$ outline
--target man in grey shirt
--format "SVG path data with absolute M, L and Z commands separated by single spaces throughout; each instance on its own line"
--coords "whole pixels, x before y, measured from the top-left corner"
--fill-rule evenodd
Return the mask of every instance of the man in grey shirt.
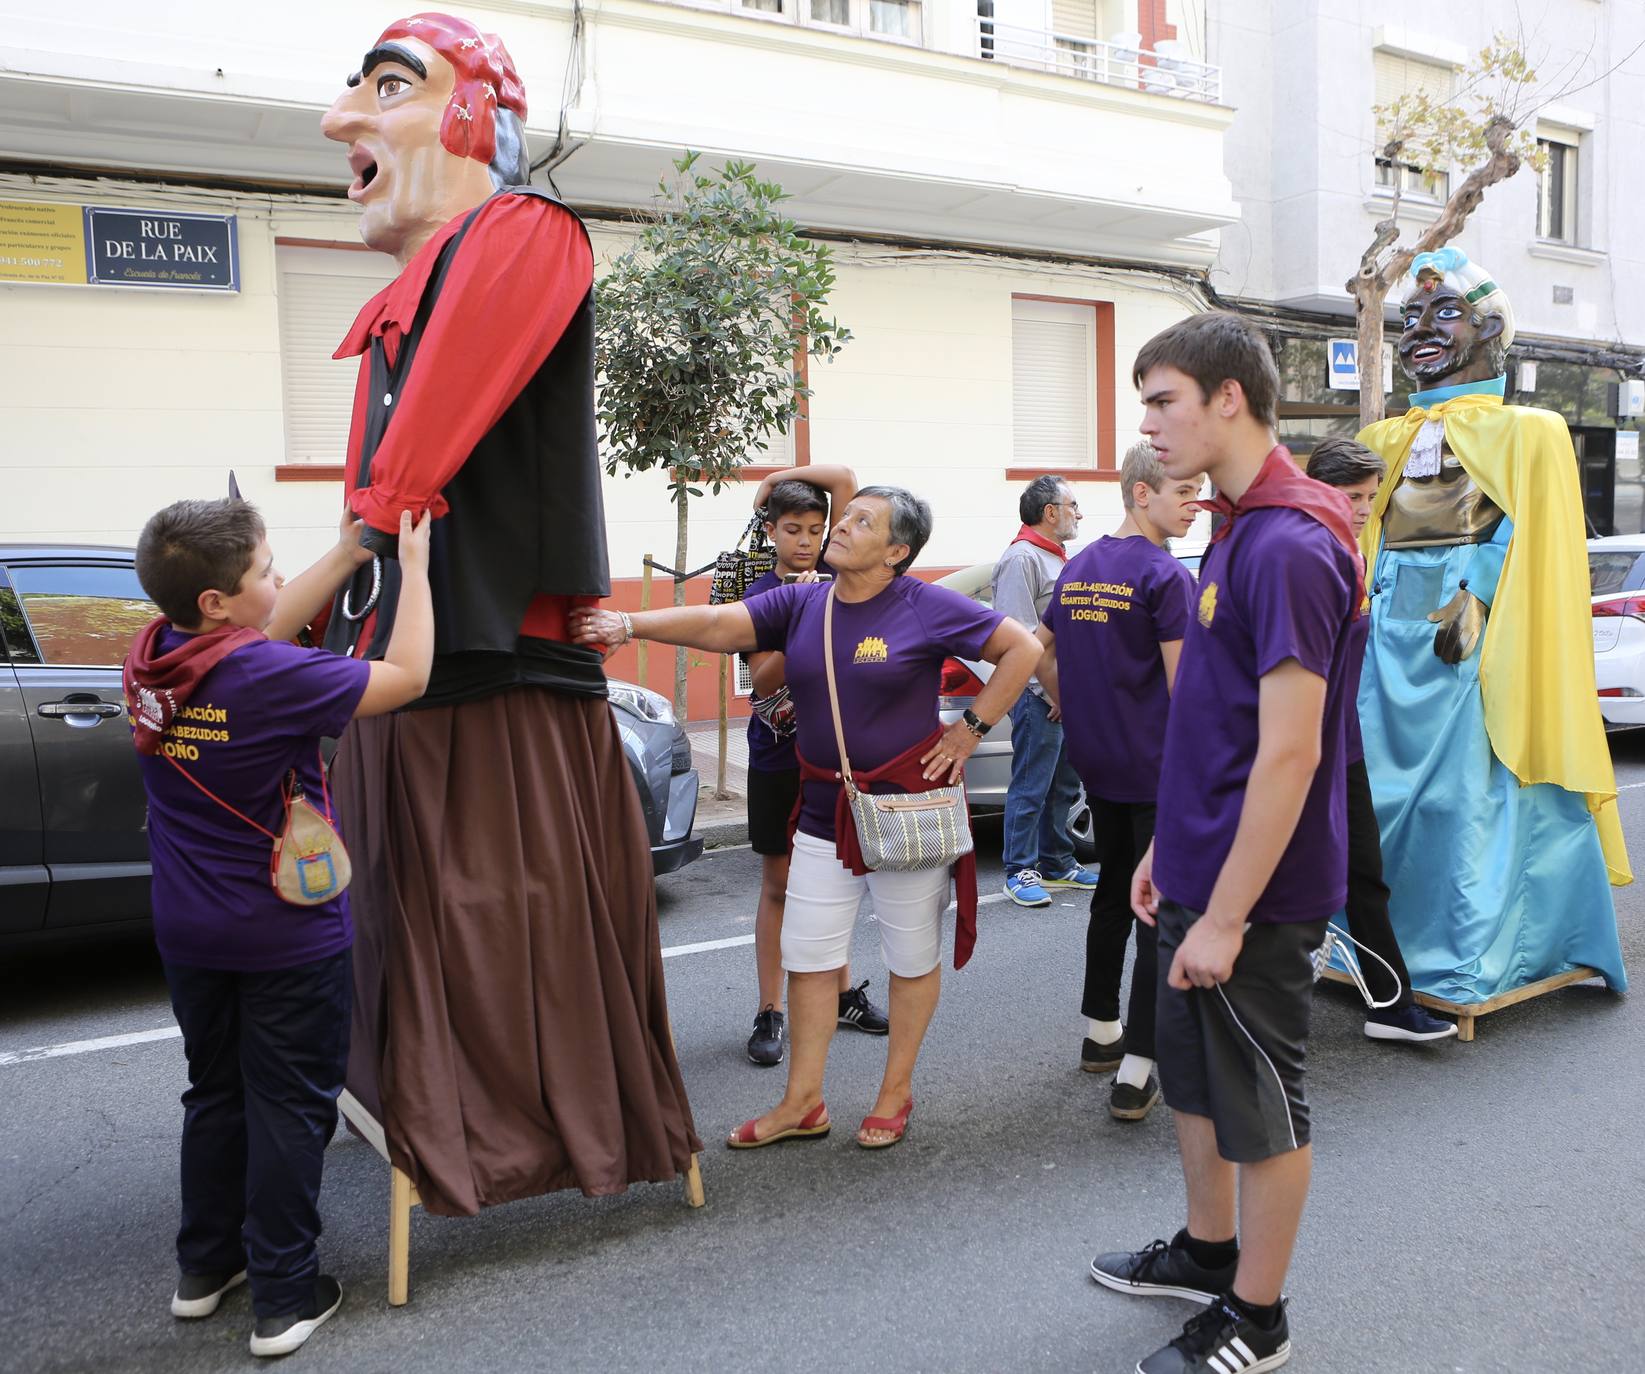
M 1005 892 L 1016 904 L 1033 908 L 1051 905 L 1050 887 L 1094 889 L 1097 876 L 1076 862 L 1068 829 L 1068 814 L 1079 793 L 1079 781 L 1066 757 L 1062 726 L 1036 677 L 1011 710 L 1012 773 L 1004 815 Z M 1042 476 L 1029 483 L 1018 502 L 1022 526 L 995 566 L 992 606 L 1035 631 L 1067 558 L 1065 545 L 1074 538 L 1081 516 L 1070 486 L 1058 477 Z

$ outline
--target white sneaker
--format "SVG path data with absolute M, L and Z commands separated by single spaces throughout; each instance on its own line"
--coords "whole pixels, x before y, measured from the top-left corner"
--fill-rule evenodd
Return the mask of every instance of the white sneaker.
M 299 1349 L 315 1331 L 337 1312 L 342 1300 L 342 1291 L 337 1281 L 329 1276 L 322 1276 L 316 1282 L 311 1309 L 316 1315 L 290 1314 L 257 1320 L 250 1341 L 250 1351 L 254 1356 L 267 1357 L 286 1355 Z

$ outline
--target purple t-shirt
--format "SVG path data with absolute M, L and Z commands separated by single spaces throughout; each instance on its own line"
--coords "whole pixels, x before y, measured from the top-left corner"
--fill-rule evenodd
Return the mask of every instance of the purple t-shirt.
M 1063 725 L 1069 760 L 1090 794 L 1110 802 L 1155 803 L 1170 701 L 1160 644 L 1184 638 L 1192 604 L 1194 579 L 1181 562 L 1139 534 L 1123 538 L 1103 537 L 1072 558 L 1059 576 L 1042 619 L 1055 636 L 1056 659 L 1064 706 Z
M 948 656 L 975 660 L 1004 616 L 959 593 L 904 574 L 868 601 L 855 603 L 836 601 L 833 624 L 835 671 L 853 770 L 868 771 L 887 763 L 936 730 L 942 664 Z M 759 650 L 780 650 L 786 654 L 786 678 L 797 709 L 799 753 L 819 768 L 838 769 L 839 761 L 825 671 L 822 630 L 829 584 L 788 584 L 745 603 L 754 623 Z M 833 840 L 837 782 L 804 782 L 799 829 L 820 839 Z M 890 786 L 875 786 L 872 791 L 899 791 Z
M 1370 615 L 1367 609 L 1350 624 L 1348 631 L 1349 641 L 1348 647 L 1345 713 L 1345 766 L 1363 761 L 1365 755 L 1357 703 L 1360 683 L 1370 629 Z
M 780 740 L 768 725 L 757 715 L 750 715 L 747 734 L 750 768 L 766 772 L 778 772 L 797 768 L 794 735 Z M 756 597 L 785 585 L 775 571 L 769 571 L 750 585 L 744 598 L 745 605 Z
M 1259 679 L 1290 658 L 1327 681 L 1321 758 L 1294 833 L 1268 885 L 1251 910 L 1250 921 L 1271 923 L 1318 920 L 1342 908 L 1347 884 L 1345 721 L 1355 568 L 1349 553 L 1313 518 L 1289 508 L 1263 508 L 1241 515 L 1229 537 L 1213 545 L 1200 573 L 1199 594 L 1180 660 L 1167 730 L 1158 806 L 1153 880 L 1161 894 L 1191 909 L 1203 912 L 1234 840 L 1258 743 Z
M 176 964 L 237 971 L 264 971 L 298 966 L 344 951 L 354 940 L 346 893 L 323 905 L 304 907 L 284 902 L 269 881 L 272 841 L 198 790 L 165 756 L 140 757 L 148 800 L 155 938 L 163 959 Z M 279 642 L 245 644 L 207 673 L 165 736 L 178 765 L 222 800 L 276 835 L 283 825 L 282 782 L 294 767 L 306 796 L 323 813 L 319 740 L 342 734 L 365 691 L 370 671 L 368 663 Z M 168 627 L 157 648 L 162 654 L 179 646 L 187 637 Z

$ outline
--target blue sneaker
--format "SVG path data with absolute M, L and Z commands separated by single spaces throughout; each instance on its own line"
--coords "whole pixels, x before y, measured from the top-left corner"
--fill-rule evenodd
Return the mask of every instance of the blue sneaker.
M 1098 872 L 1077 864 L 1059 876 L 1046 876 L 1041 878 L 1041 885 L 1046 888 L 1071 888 L 1089 891 L 1093 891 L 1098 884 Z
M 1042 907 L 1050 905 L 1052 900 L 1042 884 L 1041 876 L 1036 870 L 1026 869 L 1006 878 L 1004 891 L 1016 904 L 1026 907 Z

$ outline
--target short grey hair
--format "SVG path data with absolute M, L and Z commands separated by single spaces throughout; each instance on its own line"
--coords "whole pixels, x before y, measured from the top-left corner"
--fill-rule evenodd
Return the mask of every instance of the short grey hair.
M 1043 521 L 1045 506 L 1052 504 L 1061 504 L 1067 485 L 1063 479 L 1052 475 L 1043 475 L 1032 480 L 1025 489 L 1019 499 L 1019 515 L 1023 525 L 1034 526 Z
M 893 486 L 873 486 L 860 489 L 856 494 L 857 498 L 870 497 L 885 501 L 890 508 L 890 536 L 892 544 L 905 544 L 910 550 L 906 557 L 893 568 L 899 576 L 907 571 L 930 538 L 934 522 L 931 508 L 926 501 L 904 488 Z
M 514 111 L 497 107 L 493 112 L 495 136 L 495 151 L 487 169 L 495 189 L 529 184 L 531 175 L 529 155 L 523 123 Z
M 1142 440 L 1128 448 L 1123 461 L 1120 477 L 1124 509 L 1129 510 L 1135 509 L 1135 485 L 1139 482 L 1145 482 L 1153 492 L 1158 493 L 1167 479 L 1167 475 L 1155 449 L 1149 441 Z

